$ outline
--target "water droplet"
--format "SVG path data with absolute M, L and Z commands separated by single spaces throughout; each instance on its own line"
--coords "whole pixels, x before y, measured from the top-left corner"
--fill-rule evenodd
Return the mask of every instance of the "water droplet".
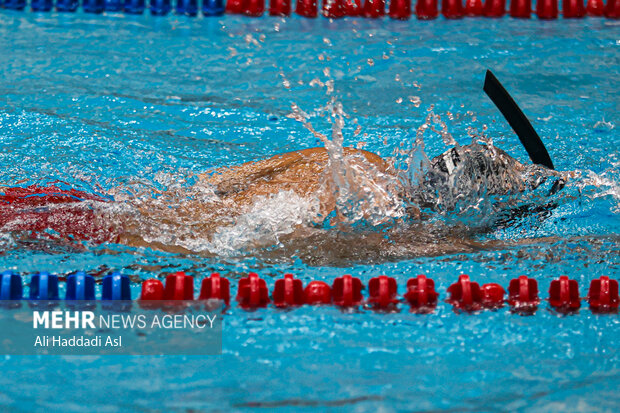
M 408 98 L 409 100 L 416 108 L 419 107 L 421 103 L 421 99 L 417 96 L 409 96 Z

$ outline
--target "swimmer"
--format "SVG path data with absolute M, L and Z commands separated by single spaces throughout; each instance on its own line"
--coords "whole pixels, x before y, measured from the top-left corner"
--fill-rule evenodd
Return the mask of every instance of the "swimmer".
M 300 226 L 280 239 L 292 251 L 306 250 L 305 258 L 316 259 L 317 245 L 324 251 L 317 255 L 325 257 L 337 250 L 348 236 L 338 231 L 318 231 L 312 227 L 333 213 L 336 220 L 347 221 L 340 216 L 335 193 L 328 189 L 326 172 L 330 159 L 326 148 L 313 148 L 277 155 L 271 158 L 203 174 L 191 190 L 196 191 L 196 187 L 210 190 L 215 195 L 202 199 L 193 199 L 182 194 L 172 200 L 179 205 L 173 209 L 162 197 L 175 196 L 164 192 L 157 198 L 148 197 L 113 201 L 111 196 L 100 196 L 56 187 L 0 188 L 0 230 L 4 232 L 25 233 L 27 237 L 52 238 L 56 240 L 88 241 L 96 243 L 111 242 L 136 247 L 146 247 L 177 253 L 191 253 L 202 252 L 188 246 L 191 240 L 212 240 L 215 234 L 235 225 L 236 220 L 255 205 L 258 199 L 267 199 L 280 193 L 286 193 L 287 200 L 294 196 L 315 203 L 319 208 L 311 214 L 313 222 Z M 431 230 L 430 225 L 420 219 L 420 209 L 410 208 L 406 213 L 412 222 L 407 231 L 391 231 L 389 242 L 381 231 L 367 231 L 347 242 L 347 255 L 369 255 L 368 249 L 393 254 L 396 245 L 403 246 L 400 253 L 406 256 L 415 249 L 415 254 L 434 255 L 475 250 L 481 248 L 480 244 L 453 228 L 447 231 L 436 228 Z M 365 196 L 372 197 L 371 209 L 381 203 L 388 203 L 393 199 L 382 192 L 383 186 L 372 186 L 379 177 L 398 181 L 391 164 L 374 153 L 352 148 L 344 148 L 343 152 L 349 168 L 367 173 L 361 185 Z M 431 160 L 431 169 L 417 194 L 408 194 L 402 190 L 396 195 L 418 197 L 411 205 L 423 205 L 426 192 L 438 190 L 458 163 L 457 152 L 452 149 Z M 526 167 L 504 152 L 494 148 L 498 155 L 493 158 L 484 155 L 485 147 L 476 148 L 469 145 L 461 148 L 458 153 L 472 153 L 484 159 L 488 166 L 478 164 L 475 156 L 467 159 L 476 165 L 474 179 L 489 179 L 499 171 L 522 172 Z M 511 188 L 501 180 L 488 194 L 525 190 L 526 181 L 514 181 Z M 255 245 L 244 245 L 245 249 L 260 248 L 270 244 L 257 241 Z M 165 233 L 172 237 L 165 239 L 151 235 Z M 124 206 L 116 213 L 115 204 Z
M 421 208 L 432 207 L 427 195 L 438 191 L 442 186 L 463 184 L 463 179 L 489 183 L 487 195 L 519 192 L 535 186 L 519 175 L 526 167 L 500 149 L 474 144 L 451 149 L 431 160 L 425 175 L 415 187 L 402 186 L 400 177 L 393 165 L 376 154 L 361 149 L 345 148 L 330 154 L 325 148 L 312 148 L 277 155 L 265 160 L 256 161 L 199 175 L 190 197 L 169 192 L 161 193 L 156 197 L 139 198 L 123 197 L 121 189 L 105 195 L 95 195 L 73 190 L 62 189 L 57 185 L 46 187 L 33 186 L 26 188 L 0 188 L 0 232 L 24 233 L 30 236 L 78 241 L 110 242 L 139 247 L 149 247 L 179 253 L 197 252 L 184 238 L 212 240 L 214 236 L 230 227 L 259 200 L 266 200 L 285 192 L 310 205 L 311 222 L 283 235 L 279 241 L 288 242 L 298 255 L 301 248 L 311 250 L 319 244 L 328 249 L 335 247 L 342 241 L 342 234 L 313 230 L 313 224 L 319 225 L 330 217 L 336 222 L 346 222 L 346 213 L 338 202 L 338 187 L 356 188 L 372 205 L 364 209 L 362 218 L 370 221 L 373 208 L 383 209 L 409 207 L 400 215 L 414 222 L 408 228 L 415 228 L 416 237 L 393 230 L 388 241 L 380 231 L 363 232 L 364 241 L 356 240 L 347 248 L 349 254 L 368 254 L 364 242 L 375 250 L 392 248 L 400 236 L 409 249 L 416 244 L 428 255 L 477 249 L 480 245 L 457 231 L 431 231 L 421 224 Z M 327 173 L 329 164 L 339 161 L 344 162 L 338 167 L 347 171 L 336 177 Z M 472 173 L 460 176 L 460 182 L 452 182 L 458 165 Z M 167 238 L 151 236 L 166 227 Z M 506 179 L 505 171 L 510 171 L 515 179 Z M 257 242 L 256 248 L 265 246 Z M 308 257 L 318 254 L 309 252 Z M 208 194 L 203 197 L 194 194 Z M 318 232 L 322 238 L 316 239 Z

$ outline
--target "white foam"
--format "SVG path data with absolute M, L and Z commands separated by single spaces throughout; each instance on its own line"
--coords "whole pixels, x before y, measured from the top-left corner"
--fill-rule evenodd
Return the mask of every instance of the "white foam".
M 276 246 L 280 244 L 280 237 L 294 232 L 296 228 L 309 224 L 317 219 L 319 207 L 318 197 L 302 197 L 290 189 L 267 197 L 263 196 L 256 197 L 249 210 L 236 218 L 234 225 L 219 227 L 212 236 L 212 240 L 198 247 L 198 251 L 205 250 L 218 255 L 233 255 L 239 251 L 251 248 L 270 246 Z

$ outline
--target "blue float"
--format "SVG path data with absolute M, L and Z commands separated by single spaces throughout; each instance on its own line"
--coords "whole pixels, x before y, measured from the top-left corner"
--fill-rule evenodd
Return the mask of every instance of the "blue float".
M 50 11 L 53 7 L 53 0 L 31 0 L 31 3 L 30 3 L 32 11 L 40 11 L 45 12 Z
M 150 3 L 150 13 L 153 15 L 167 15 L 171 10 L 171 0 L 151 0 Z
M 75 12 L 79 6 L 79 1 L 77 0 L 57 0 L 56 5 L 56 10 L 60 12 Z
M 223 15 L 225 8 L 223 0 L 203 0 L 202 11 L 204 16 L 210 16 Z
M 105 0 L 104 3 L 104 7 L 105 11 L 115 12 L 119 12 L 123 10 L 124 6 L 124 0 Z
M 82 7 L 84 12 L 89 13 L 101 13 L 104 11 L 105 7 L 105 0 L 83 0 Z
M 95 300 L 95 283 L 93 277 L 81 271 L 68 276 L 66 281 L 67 287 L 65 299 L 68 300 Z
M 145 0 L 125 0 L 123 9 L 125 13 L 132 14 L 141 14 L 144 12 L 145 8 Z
M 22 280 L 20 275 L 16 274 L 11 271 L 4 271 L 0 276 L 0 300 L 21 300 L 23 296 L 22 284 Z
M 34 300 L 59 300 L 59 294 L 58 277 L 47 272 L 41 272 L 32 276 L 30 284 L 29 299 Z
M 123 275 L 118 272 L 113 273 L 105 276 L 103 280 L 102 296 L 102 300 L 131 300 L 130 278 L 124 275 Z
M 197 0 L 177 0 L 176 5 L 176 14 L 183 14 L 191 16 L 196 16 L 198 12 Z
M 26 0 L 5 0 L 4 2 L 4 6 L 6 9 L 21 10 L 25 8 L 26 4 Z

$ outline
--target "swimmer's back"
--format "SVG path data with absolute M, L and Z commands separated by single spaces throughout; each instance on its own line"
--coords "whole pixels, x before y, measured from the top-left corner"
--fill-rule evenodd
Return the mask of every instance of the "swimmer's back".
M 326 148 L 319 147 L 280 154 L 264 160 L 246 163 L 229 168 L 218 169 L 214 173 L 201 175 L 207 183 L 214 185 L 218 194 L 222 196 L 243 193 L 247 196 L 254 195 L 261 195 L 278 192 L 283 189 L 291 189 L 302 194 L 316 191 L 329 158 Z M 364 159 L 383 173 L 388 168 L 388 164 L 379 156 L 371 152 L 348 147 L 343 149 L 346 157 L 358 154 L 363 155 Z

